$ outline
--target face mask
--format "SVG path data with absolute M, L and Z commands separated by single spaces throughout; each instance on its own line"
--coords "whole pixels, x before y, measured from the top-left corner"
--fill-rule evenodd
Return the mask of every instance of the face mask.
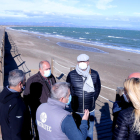
M 69 105 L 70 104 L 72 97 L 70 94 L 68 103 L 65 104 Z
M 124 99 L 126 102 L 130 102 L 129 101 L 126 96 L 127 95 L 123 94 Z
M 79 64 L 79 68 L 83 70 L 86 69 L 87 69 L 87 64 L 84 62 L 80 62 Z
M 49 77 L 51 74 L 51 70 L 45 70 L 44 73 L 44 77 Z
M 21 89 L 23 92 L 25 90 L 25 86 L 24 85 Z

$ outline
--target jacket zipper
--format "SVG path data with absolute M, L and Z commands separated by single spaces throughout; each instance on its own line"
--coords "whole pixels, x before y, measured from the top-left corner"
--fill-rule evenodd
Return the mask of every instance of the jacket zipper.
M 83 91 L 83 114 L 84 112 L 84 89 Z M 84 84 L 86 80 L 86 79 L 87 78 L 83 79 L 83 86 L 84 88 Z

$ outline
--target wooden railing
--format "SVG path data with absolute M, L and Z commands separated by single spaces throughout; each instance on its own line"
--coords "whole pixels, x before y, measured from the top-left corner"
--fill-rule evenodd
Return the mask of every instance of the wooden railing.
M 5 48 L 4 50 L 5 46 L 5 28 L 4 27 L 0 27 L 0 92 L 1 92 L 3 88 L 4 76 L 4 56 Z
M 0 93 L 3 89 L 4 77 L 4 56 L 5 48 L 4 50 L 5 46 L 5 28 L 4 27 L 0 27 Z M 0 129 L 0 140 L 2 139 L 1 130 L 1 126 Z

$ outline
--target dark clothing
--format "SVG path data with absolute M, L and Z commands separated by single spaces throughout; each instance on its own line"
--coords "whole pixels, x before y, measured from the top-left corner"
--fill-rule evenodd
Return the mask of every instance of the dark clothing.
M 51 73 L 51 76 L 47 79 L 45 81 L 45 79 L 40 73 L 39 71 L 38 73 L 32 76 L 27 80 L 26 87 L 24 92 L 24 96 L 28 101 L 29 105 L 33 106 L 31 105 L 35 103 L 34 102 L 37 104 L 37 108 L 41 103 L 43 103 L 47 102 L 47 100 L 50 95 L 51 86 L 48 82 L 47 80 L 49 80 L 52 85 L 55 83 L 56 83 L 54 76 Z
M 51 88 L 51 87 L 45 79 L 40 73 L 39 71 L 38 73 L 32 76 L 27 80 L 26 87 L 24 93 L 24 98 L 26 103 L 30 106 L 31 110 L 31 111 L 34 115 L 35 117 L 36 113 L 36 110 L 41 103 L 46 103 L 49 96 L 50 96 Z M 50 82 L 51 80 L 52 85 L 56 82 L 54 77 L 52 74 L 49 78 Z
M 38 73 L 32 76 L 27 80 L 26 87 L 24 93 L 24 99 L 27 105 L 29 105 L 30 109 L 31 109 L 31 113 L 33 121 L 35 128 L 36 134 L 37 136 L 37 129 L 35 121 L 36 119 L 36 111 L 38 107 L 41 103 L 46 103 L 49 96 L 50 96 L 51 90 L 51 85 L 55 84 L 56 82 L 54 77 L 51 73 L 51 76 L 48 78 L 44 78 L 39 71 Z M 48 81 L 52 84 L 49 84 L 47 80 L 50 80 Z
M 7 87 L 6 86 L 0 94 L 0 122 L 2 134 L 2 139 L 5 140 L 31 140 L 31 136 L 30 134 L 31 130 L 31 126 L 30 117 L 29 111 L 21 97 L 20 93 L 16 92 L 12 92 L 7 89 Z
M 139 135 L 135 132 L 132 130 L 132 125 L 133 127 L 135 117 L 134 114 L 134 108 L 131 104 L 128 108 L 121 111 L 120 112 L 117 118 L 115 126 L 113 133 L 113 137 L 112 140 L 140 140 L 140 133 Z
M 129 107 L 130 105 L 131 104 L 125 101 L 123 96 L 119 96 L 118 98 L 116 94 L 116 103 L 115 101 L 113 104 L 113 111 L 112 109 L 113 113 L 113 118 L 112 131 L 114 131 L 115 126 L 118 115 L 120 111 L 125 109 Z M 118 106 L 115 106 L 116 105 Z
M 84 113 L 85 108 L 86 109 L 89 109 L 89 111 L 93 111 L 95 108 L 95 102 L 98 97 L 100 92 L 101 86 L 100 80 L 98 72 L 92 69 L 91 70 L 91 76 L 94 86 L 95 92 L 91 92 L 89 93 L 85 91 L 83 91 L 83 87 L 84 83 L 82 76 L 79 75 L 76 71 L 76 70 L 71 71 L 68 75 L 66 80 L 69 84 L 70 82 L 70 87 L 72 98 L 72 100 L 71 105 L 74 112 Z

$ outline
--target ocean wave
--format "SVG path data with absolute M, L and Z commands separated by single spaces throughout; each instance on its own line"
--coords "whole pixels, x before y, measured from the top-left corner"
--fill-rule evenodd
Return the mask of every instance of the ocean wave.
M 52 33 L 56 33 L 58 32 L 54 32 Z
M 80 37 L 79 38 L 79 39 L 83 40 L 87 38 L 82 38 Z
M 134 41 L 138 41 L 140 39 L 131 39 Z
M 114 38 L 125 38 L 123 37 L 117 37 L 113 36 L 109 36 L 107 37 Z
M 89 34 L 89 32 L 85 32 L 85 34 Z

